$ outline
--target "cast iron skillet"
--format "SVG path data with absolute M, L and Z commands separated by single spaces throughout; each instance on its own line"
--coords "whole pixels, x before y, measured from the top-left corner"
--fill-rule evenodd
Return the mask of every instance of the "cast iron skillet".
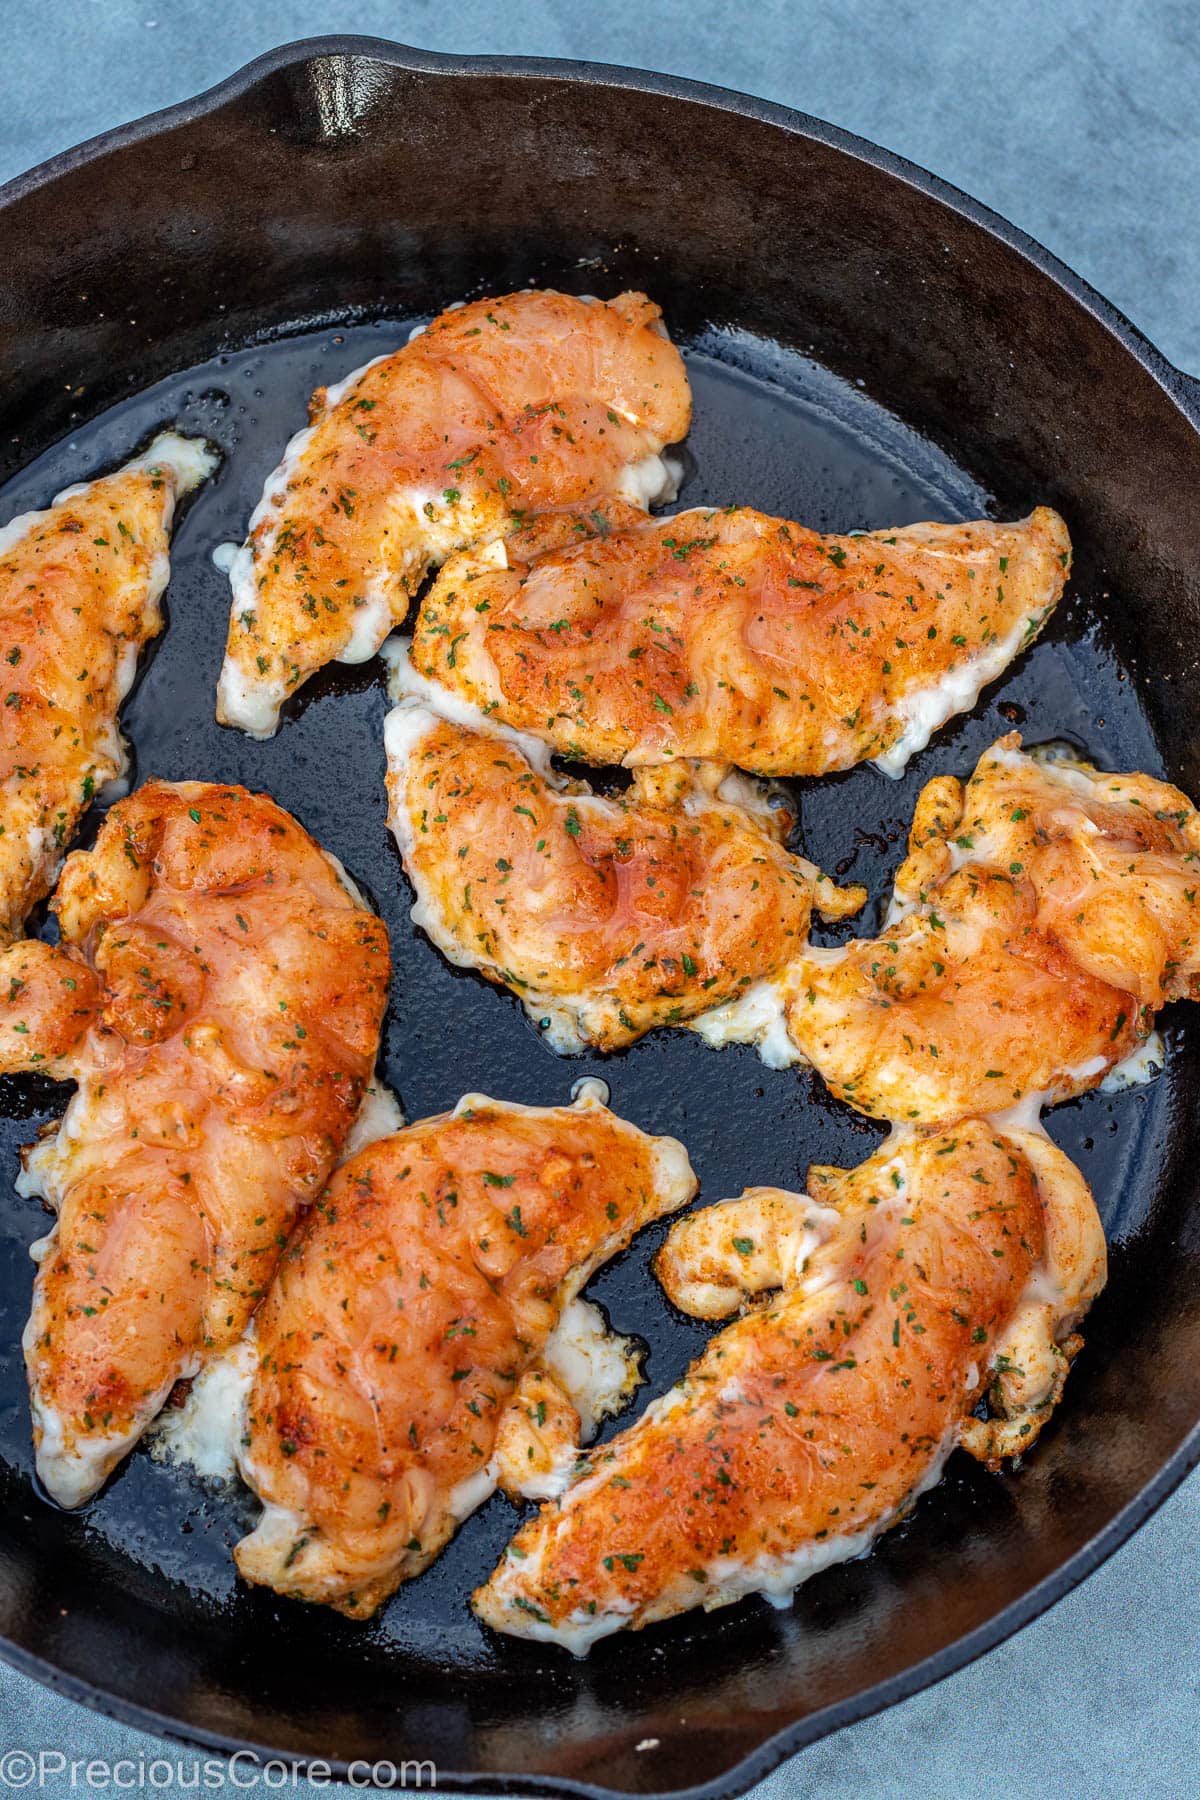
M 221 477 L 189 506 L 175 540 L 169 628 L 125 717 L 139 776 L 234 778 L 270 790 L 350 866 L 389 920 L 397 969 L 384 1061 L 411 1118 L 445 1107 L 470 1087 L 528 1101 L 563 1101 L 578 1074 L 604 1073 L 622 1113 L 688 1142 L 708 1200 L 755 1182 L 799 1183 L 809 1159 L 861 1161 L 879 1135 L 802 1076 L 767 1071 L 747 1049 L 715 1055 L 686 1034 L 659 1034 L 617 1059 L 553 1059 L 506 995 L 450 970 L 408 923 L 406 885 L 384 829 L 378 667 L 340 671 L 312 685 L 266 747 L 211 723 L 228 594 L 207 553 L 243 522 L 311 388 L 403 339 L 405 325 L 457 298 L 540 282 L 578 291 L 649 290 L 687 350 L 698 404 L 684 502 L 742 500 L 836 529 L 1058 505 L 1079 547 L 1071 594 L 1044 640 L 895 786 L 869 768 L 799 789 L 808 852 L 884 897 L 919 783 L 940 770 L 968 771 L 982 747 L 1017 721 L 1030 741 L 1066 736 L 1108 767 L 1148 767 L 1200 796 L 1200 761 L 1191 716 L 1200 591 L 1193 539 L 1200 480 L 1200 393 L 1046 252 L 937 181 L 825 124 L 711 88 L 590 65 L 452 59 L 348 37 L 286 47 L 199 99 L 68 153 L 0 193 L 4 381 L 0 393 L 0 518 L 120 459 L 164 420 L 207 433 L 226 453 Z M 1120 1544 L 1200 1457 L 1200 1180 L 1188 1136 L 1200 1080 L 1193 1027 L 1168 1016 L 1169 1067 L 1154 1086 L 1059 1108 L 1049 1127 L 1092 1179 L 1113 1245 L 1112 1274 L 1058 1415 L 1024 1468 L 996 1477 L 957 1457 L 943 1485 L 865 1562 L 826 1572 L 782 1615 L 757 1602 L 601 1644 L 587 1663 L 484 1633 L 464 1605 L 516 1523 L 498 1497 L 373 1627 L 236 1589 L 227 1552 L 248 1508 L 138 1454 L 84 1515 L 59 1514 L 34 1490 L 18 1342 L 43 1215 L 7 1186 L 16 1148 L 63 1100 L 45 1083 L 9 1081 L 0 1122 L 0 1627 L 12 1662 L 91 1706 L 195 1742 L 331 1759 L 433 1758 L 443 1787 L 558 1793 L 737 1792 L 804 1743 L 944 1675 L 1044 1609 Z M 647 1274 L 653 1232 L 593 1285 L 617 1325 L 647 1338 L 650 1394 L 671 1383 L 704 1334 L 669 1310 Z

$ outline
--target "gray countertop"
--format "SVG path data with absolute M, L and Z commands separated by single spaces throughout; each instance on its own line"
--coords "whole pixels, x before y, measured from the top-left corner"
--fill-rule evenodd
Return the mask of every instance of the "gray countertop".
M 1017 0 L 932 5 L 906 0 L 767 0 L 734 9 L 717 0 L 610 0 L 602 7 L 557 0 L 457 0 L 453 9 L 425 0 L 257 0 L 64 0 L 6 0 L 0 178 L 6 178 L 89 135 L 190 95 L 286 40 L 341 30 L 379 35 L 442 51 L 583 57 L 707 79 L 798 107 L 862 134 L 932 169 L 1031 232 L 1111 299 L 1180 367 L 1200 370 L 1200 9 L 1193 0 Z M 1200 1519 L 1200 1475 L 1195 1475 L 1105 1567 L 1019 1636 L 939 1685 L 796 1756 L 756 1791 L 756 1800 L 798 1795 L 945 1800 L 1181 1800 L 1200 1789 L 1200 1563 L 1193 1548 Z M 142 1786 L 176 1793 L 194 1778 L 191 1755 L 84 1711 L 0 1665 L 0 1787 L 6 1750 L 53 1750 L 81 1760 L 143 1760 Z M 50 1776 L 39 1790 L 56 1795 L 88 1790 L 84 1771 Z M 145 1774 L 157 1756 L 183 1768 Z M 317 1793 L 303 1780 L 286 1793 Z

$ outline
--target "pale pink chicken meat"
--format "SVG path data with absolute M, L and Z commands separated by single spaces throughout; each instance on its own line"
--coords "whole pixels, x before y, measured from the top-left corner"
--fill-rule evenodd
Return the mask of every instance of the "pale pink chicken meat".
M 403 618 L 421 582 L 448 554 L 519 529 L 527 515 L 566 509 L 589 530 L 589 511 L 616 500 L 643 507 L 674 492 L 673 477 L 659 453 L 686 434 L 690 421 L 690 391 L 681 358 L 662 328 L 659 308 L 636 292 L 603 303 L 548 291 L 527 291 L 447 310 L 402 348 L 313 396 L 310 427 L 291 442 L 231 563 L 233 600 L 217 717 L 262 738 L 277 730 L 280 704 L 328 661 L 365 661 Z
M 37 1070 L 79 1082 L 61 1125 L 26 1154 L 22 1191 L 43 1195 L 59 1216 L 41 1251 L 25 1345 L 39 1474 L 59 1503 L 76 1506 L 95 1491 L 156 1416 L 173 1387 L 241 1337 L 299 1210 L 318 1193 L 343 1146 L 374 1066 L 390 976 L 386 929 L 349 890 L 338 867 L 291 817 L 269 799 L 219 784 L 151 782 L 109 811 L 94 848 L 69 857 L 55 897 L 62 947 L 21 942 L 0 954 L 0 1070 Z
M 162 629 L 161 599 L 169 576 L 169 541 L 176 501 L 213 471 L 217 461 L 203 443 L 165 432 L 127 466 L 60 494 L 46 510 L 19 515 L 0 531 L 0 887 L 0 945 L 19 935 L 31 907 L 48 893 L 81 817 L 96 793 L 126 769 L 126 751 L 117 723 L 118 709 L 134 680 L 140 649 Z
M 455 697 L 585 763 L 639 766 L 679 758 L 710 759 L 766 775 L 820 775 L 871 758 L 892 775 L 952 715 L 965 710 L 1035 636 L 1061 596 L 1070 566 L 1070 541 L 1062 518 L 1044 506 L 1019 523 L 922 524 L 846 536 L 826 535 L 744 508 L 729 507 L 640 522 L 532 557 L 518 539 L 519 560 L 495 546 L 467 551 L 446 563 L 419 610 L 412 656 L 419 671 Z
M 1070 1360 L 1082 1343 L 1074 1329 L 1106 1278 L 1105 1243 L 1088 1187 L 1067 1159 L 1036 1132 L 999 1133 L 985 1121 L 965 1120 L 943 1135 L 896 1134 L 857 1170 L 811 1169 L 807 1196 L 760 1188 L 691 1216 L 674 1227 L 657 1262 L 659 1277 L 677 1306 L 704 1318 L 740 1317 L 716 1336 L 679 1384 L 654 1402 L 636 1424 L 586 1456 L 570 1486 L 524 1525 L 472 1605 L 483 1620 L 504 1633 L 547 1641 L 583 1654 L 601 1637 L 701 1607 L 711 1610 L 759 1592 L 783 1606 L 800 1583 L 832 1563 L 863 1554 L 936 1480 L 956 1444 L 989 1463 L 1030 1447 L 1059 1398 Z M 971 1416 L 986 1393 L 992 1417 Z
M 562 1052 L 617 1048 L 659 1025 L 687 1025 L 788 967 L 805 945 L 813 907 L 827 916 L 843 916 L 863 904 L 863 889 L 840 890 L 782 843 L 791 815 L 770 809 L 745 781 L 727 782 L 714 764 L 642 772 L 626 794 L 606 799 L 535 766 L 511 735 L 442 718 L 413 695 L 396 707 L 387 721 L 389 819 L 418 900 L 412 915 L 451 962 L 474 968 L 517 994 L 551 1046 Z
M 287 1249 L 256 1323 L 241 1472 L 265 1505 L 260 1525 L 235 1548 L 239 1571 L 250 1581 L 366 1619 L 404 1581 L 420 1573 L 499 1481 L 516 1490 L 528 1471 L 543 1472 L 542 1440 L 573 1435 L 579 1418 L 546 1364 L 548 1346 L 565 1308 L 599 1265 L 625 1247 L 638 1229 L 689 1200 L 697 1186 L 683 1147 L 671 1138 L 651 1138 L 585 1094 L 573 1107 L 524 1107 L 469 1094 L 451 1113 L 419 1122 L 364 1149 L 338 1171 Z
M 1075 760 L 1026 754 L 1013 733 L 986 751 L 968 784 L 943 776 L 927 785 L 917 805 L 908 858 L 898 873 L 893 923 L 877 938 L 800 956 L 787 979 L 789 1035 L 837 1095 L 875 1117 L 931 1123 L 972 1111 L 989 1113 L 1062 1100 L 1094 1087 L 1149 1039 L 1158 1009 L 1171 998 L 1200 996 L 1200 940 L 1196 900 L 1200 885 L 1200 817 L 1180 790 L 1143 774 L 1106 774 Z

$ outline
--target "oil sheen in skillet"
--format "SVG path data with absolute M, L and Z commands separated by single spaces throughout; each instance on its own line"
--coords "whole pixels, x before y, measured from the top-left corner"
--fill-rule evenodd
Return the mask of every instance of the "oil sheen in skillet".
M 214 724 L 211 704 L 228 621 L 228 582 L 210 562 L 213 546 L 238 537 L 287 436 L 303 422 L 309 392 L 404 341 L 413 319 L 304 335 L 224 357 L 165 381 L 82 428 L 11 482 L 0 496 L 0 518 L 40 504 L 66 484 L 118 463 L 165 422 L 210 439 L 226 457 L 219 475 L 192 504 L 173 543 L 168 627 L 123 718 L 134 752 L 134 778 L 234 780 L 270 792 L 365 884 L 391 928 L 395 975 L 384 1040 L 385 1069 L 411 1119 L 441 1110 L 469 1088 L 531 1103 L 566 1103 L 573 1080 L 594 1070 L 610 1083 L 615 1108 L 645 1130 L 683 1139 L 708 1199 L 758 1182 L 794 1186 L 810 1161 L 859 1164 L 881 1132 L 827 1100 L 814 1078 L 765 1071 L 749 1047 L 714 1054 L 687 1034 L 661 1033 L 616 1058 L 580 1057 L 565 1065 L 540 1044 L 514 999 L 448 966 L 408 922 L 410 896 L 384 821 L 382 721 L 388 705 L 379 663 L 324 671 L 289 708 L 277 739 L 261 745 Z M 947 460 L 858 392 L 802 359 L 741 335 L 706 337 L 688 353 L 696 413 L 680 506 L 744 501 L 829 531 L 985 515 L 990 497 Z M 1029 743 L 1066 736 L 1106 766 L 1161 770 L 1133 688 L 1106 652 L 1089 610 L 1096 547 L 1079 544 L 1073 591 L 1044 636 L 967 718 L 947 727 L 896 784 L 867 767 L 817 783 L 796 783 L 805 851 L 840 879 L 867 883 L 875 906 L 886 902 L 919 786 L 936 772 L 967 773 L 985 747 L 1015 723 Z M 166 1576 L 196 1594 L 197 1621 L 218 1601 L 243 1618 L 260 1602 L 236 1588 L 229 1548 L 251 1525 L 255 1507 L 246 1495 L 207 1495 L 185 1471 L 156 1464 L 140 1451 L 85 1515 L 62 1530 L 99 1533 L 141 1588 Z M 499 1667 L 504 1655 L 469 1614 L 465 1596 L 491 1571 L 515 1527 L 514 1509 L 498 1497 L 473 1518 L 435 1566 L 391 1604 L 378 1629 L 340 1645 L 385 1680 L 393 1647 L 443 1668 Z M 17 1150 L 62 1104 L 49 1083 L 0 1081 L 0 1495 L 31 1506 L 29 1414 L 19 1343 L 34 1272 L 25 1247 L 47 1229 L 42 1209 L 12 1192 Z M 1149 1087 L 1060 1107 L 1048 1126 L 1090 1179 L 1109 1232 L 1132 1232 L 1164 1158 L 1171 1074 Z M 619 1328 L 648 1340 L 647 1382 L 636 1405 L 667 1387 L 706 1340 L 706 1329 L 665 1308 L 647 1266 L 666 1228 L 649 1230 L 589 1288 Z M 903 1532 L 967 1530 L 981 1477 L 954 1461 L 936 1497 Z M 751 1608 L 679 1628 L 699 1634 L 759 1629 Z M 797 1605 L 804 1613 L 856 1576 L 832 1570 Z M 1036 496 L 1003 496 L 1006 517 Z M 886 1540 L 875 1554 L 885 1561 L 900 1552 Z M 871 908 L 855 930 L 875 930 Z

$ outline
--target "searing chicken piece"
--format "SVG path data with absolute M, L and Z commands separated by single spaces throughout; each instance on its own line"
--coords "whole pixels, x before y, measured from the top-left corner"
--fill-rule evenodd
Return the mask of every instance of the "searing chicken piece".
M 0 1070 L 4 1073 L 40 1073 L 56 1079 L 71 1079 L 75 1072 L 75 1057 L 81 1042 L 103 1006 L 103 985 L 100 977 L 75 949 L 51 945 L 38 940 L 22 940 L 0 951 Z
M 799 1584 L 828 1565 L 861 1555 L 935 1483 L 956 1442 L 989 1462 L 1031 1446 L 1059 1396 L 1069 1359 L 1081 1345 L 1074 1328 L 1105 1280 L 1105 1242 L 1087 1185 L 1060 1153 L 1036 1133 L 1003 1134 L 970 1119 L 942 1137 L 897 1133 L 857 1170 L 812 1169 L 806 1197 L 763 1188 L 690 1216 L 674 1228 L 657 1262 L 661 1280 L 676 1304 L 705 1318 L 724 1318 L 751 1301 L 677 1384 L 628 1429 L 586 1457 L 574 1482 L 524 1526 L 473 1603 L 480 1618 L 505 1633 L 554 1642 L 583 1655 L 597 1639 L 701 1606 L 711 1610 L 757 1592 L 784 1606 Z M 985 1392 L 997 1417 L 984 1421 L 970 1415 Z
M 187 1467 L 206 1482 L 224 1488 L 238 1479 L 237 1456 L 243 1432 L 243 1401 L 255 1368 L 253 1316 L 242 1339 L 208 1360 L 195 1378 L 177 1385 L 165 1407 L 150 1426 L 144 1441 L 156 1461 Z M 366 1087 L 356 1115 L 342 1143 L 336 1167 L 372 1143 L 403 1128 L 405 1119 L 397 1097 L 378 1075 Z
M 1046 507 L 1015 524 L 922 524 L 843 537 L 823 535 L 748 509 L 695 510 L 572 545 L 512 567 L 502 545 L 467 552 L 447 563 L 421 607 L 414 633 L 414 661 L 422 673 L 462 700 L 584 762 L 637 766 L 679 758 L 713 759 L 766 775 L 820 775 L 870 758 L 894 776 L 950 717 L 967 709 L 1036 634 L 1062 594 L 1070 563 L 1070 541 L 1062 518 Z
M 515 992 L 554 1050 L 615 1049 L 659 1025 L 685 1025 L 790 965 L 806 942 L 812 907 L 831 917 L 859 909 L 864 890 L 841 890 L 782 846 L 790 815 L 770 808 L 751 783 L 711 765 L 642 772 L 625 795 L 609 800 L 556 777 L 547 762 L 536 766 L 514 734 L 453 723 L 410 693 L 387 719 L 389 820 L 418 898 L 412 916 L 452 963 L 475 968 Z M 399 657 L 395 692 L 410 680 Z
M 109 475 L 62 492 L 47 510 L 20 515 L 0 531 L 0 655 L 4 672 L 3 730 L 0 734 L 0 945 L 18 935 L 32 906 L 49 892 L 77 824 L 96 792 L 126 769 L 126 750 L 117 723 L 118 708 L 132 685 L 141 648 L 162 629 L 161 598 L 169 577 L 169 538 L 176 501 L 212 473 L 217 461 L 203 443 L 165 432 L 138 458 Z
M 257 1368 L 249 1399 L 242 1475 L 266 1504 L 261 1523 L 234 1551 L 242 1576 L 286 1594 L 329 1604 L 351 1617 L 366 1618 L 404 1581 L 421 1572 L 504 1474 L 507 1487 L 549 1472 L 578 1422 L 559 1379 L 545 1378 L 548 1340 L 565 1307 L 600 1264 L 623 1248 L 641 1226 L 685 1204 L 697 1187 L 685 1151 L 673 1139 L 648 1137 L 585 1093 L 572 1108 L 521 1107 L 470 1094 L 449 1114 L 421 1122 L 370 1147 L 340 1169 L 289 1248 L 256 1323 Z
M 1200 996 L 1200 945 L 1196 899 L 1200 862 L 1200 819 L 1182 792 L 1144 775 L 1107 775 L 1076 761 L 1024 753 L 1013 733 L 986 751 L 967 787 L 945 776 L 927 785 L 917 806 L 908 859 L 897 877 L 894 921 L 879 939 L 803 955 L 790 977 L 790 1038 L 839 1096 L 874 1117 L 930 1121 L 1066 1099 L 1095 1086 L 1148 1039 L 1156 1011 L 1168 998 Z
M 1196 899 L 1200 859 L 1200 815 L 1180 789 L 1142 773 L 1112 774 L 1100 771 L 1060 745 L 1023 752 L 1019 734 L 1011 733 L 986 751 L 966 786 L 946 776 L 928 784 L 919 801 L 910 838 L 910 854 L 898 873 L 893 914 L 901 915 L 925 902 L 956 867 L 983 866 L 1034 886 L 1041 923 L 1088 973 L 1132 994 L 1140 1006 L 1156 1010 L 1171 999 L 1200 997 L 1200 919 Z
M 79 1082 L 59 1128 L 27 1153 L 21 1191 L 42 1194 L 59 1216 L 43 1246 L 25 1342 L 39 1474 L 61 1505 L 78 1505 L 97 1489 L 162 1407 L 172 1387 L 240 1337 L 268 1282 L 297 1210 L 320 1191 L 350 1129 L 375 1061 L 390 972 L 386 929 L 351 890 L 340 867 L 273 801 L 232 786 L 153 783 L 112 807 L 93 850 L 69 857 L 55 899 L 63 946 L 17 943 L 0 956 L 0 1069 L 38 1068 Z
M 572 525 L 589 525 L 589 511 L 615 498 L 641 508 L 674 494 L 674 478 L 659 452 L 687 434 L 691 396 L 681 359 L 661 327 L 661 311 L 641 294 L 626 293 L 605 304 L 550 292 L 529 291 L 449 309 L 396 353 L 379 358 L 312 398 L 310 427 L 293 439 L 251 519 L 249 537 L 230 563 L 233 598 L 227 650 L 218 691 L 217 719 L 263 738 L 275 733 L 282 701 L 329 661 L 360 662 L 374 655 L 430 569 L 457 550 L 507 534 L 533 512 L 573 509 Z

